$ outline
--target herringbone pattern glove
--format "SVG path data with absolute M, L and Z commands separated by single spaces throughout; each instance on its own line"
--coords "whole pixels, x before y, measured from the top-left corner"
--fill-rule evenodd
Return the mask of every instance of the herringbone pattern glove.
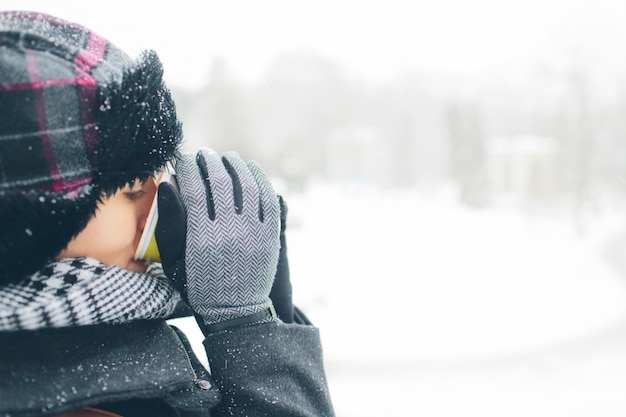
M 179 288 L 198 319 L 205 325 L 203 330 L 222 329 L 220 323 L 245 322 L 247 317 L 259 317 L 259 321 L 271 319 L 265 312 L 271 309 L 270 293 L 279 255 L 280 211 L 278 198 L 265 174 L 258 164 L 252 161 L 245 164 L 235 152 L 226 153 L 221 157 L 214 151 L 204 148 L 196 154 L 183 154 L 176 162 L 175 166 L 180 195 L 186 214 L 186 231 L 184 259 L 180 248 L 167 237 L 177 235 L 172 230 L 180 219 L 180 200 L 169 184 L 162 184 L 159 188 L 159 223 L 157 227 L 157 241 L 159 245 L 165 272 Z

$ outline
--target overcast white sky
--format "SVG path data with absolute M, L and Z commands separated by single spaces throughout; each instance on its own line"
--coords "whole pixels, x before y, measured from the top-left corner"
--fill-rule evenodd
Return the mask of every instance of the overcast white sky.
M 216 57 L 224 57 L 241 81 L 258 79 L 272 59 L 281 52 L 305 49 L 336 60 L 357 77 L 379 79 L 416 69 L 480 75 L 523 68 L 541 61 L 557 66 L 583 55 L 595 62 L 622 68 L 626 49 L 626 32 L 623 27 L 626 14 L 626 3 L 618 0 L 531 0 L 517 1 L 495 0 L 439 0 L 435 1 L 409 0 L 330 0 L 298 1 L 294 0 L 124 1 L 89 2 L 62 0 L 3 0 L 0 8 L 44 11 L 88 26 L 134 54 L 142 49 L 155 48 L 164 62 L 169 82 L 191 87 L 204 82 L 210 65 Z

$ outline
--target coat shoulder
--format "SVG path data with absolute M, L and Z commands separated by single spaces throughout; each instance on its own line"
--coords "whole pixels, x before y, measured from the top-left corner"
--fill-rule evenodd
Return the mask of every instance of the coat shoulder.
M 0 398 L 0 415 L 23 416 L 33 416 L 64 411 L 86 406 L 127 401 L 135 399 L 161 399 L 171 407 L 191 416 L 208 416 L 208 410 L 219 402 L 220 395 L 208 372 L 195 357 L 184 334 L 161 320 L 133 322 L 121 325 L 99 325 L 37 331 L 5 332 L 0 333 Z

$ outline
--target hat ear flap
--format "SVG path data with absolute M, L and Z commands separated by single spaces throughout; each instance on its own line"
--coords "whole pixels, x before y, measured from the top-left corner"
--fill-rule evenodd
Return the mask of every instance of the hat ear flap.
M 17 282 L 25 276 L 34 273 L 63 250 L 75 235 L 82 231 L 95 211 L 98 197 L 91 194 L 75 199 L 64 198 L 61 193 L 32 194 L 25 194 L 18 191 L 12 192 L 8 191 L 0 201 L 0 259 L 0 285 Z

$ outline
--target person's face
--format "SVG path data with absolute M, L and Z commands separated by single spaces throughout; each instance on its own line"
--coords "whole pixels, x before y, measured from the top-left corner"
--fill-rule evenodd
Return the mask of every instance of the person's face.
M 146 222 L 152 202 L 156 192 L 156 187 L 154 179 L 150 178 L 143 184 L 138 179 L 132 184 L 121 189 L 98 205 L 95 214 L 91 219 L 84 230 L 77 235 L 57 257 L 62 258 L 85 256 L 93 258 L 108 266 L 115 265 L 136 272 L 144 272 L 147 266 L 145 262 L 133 260 L 133 258 Z

